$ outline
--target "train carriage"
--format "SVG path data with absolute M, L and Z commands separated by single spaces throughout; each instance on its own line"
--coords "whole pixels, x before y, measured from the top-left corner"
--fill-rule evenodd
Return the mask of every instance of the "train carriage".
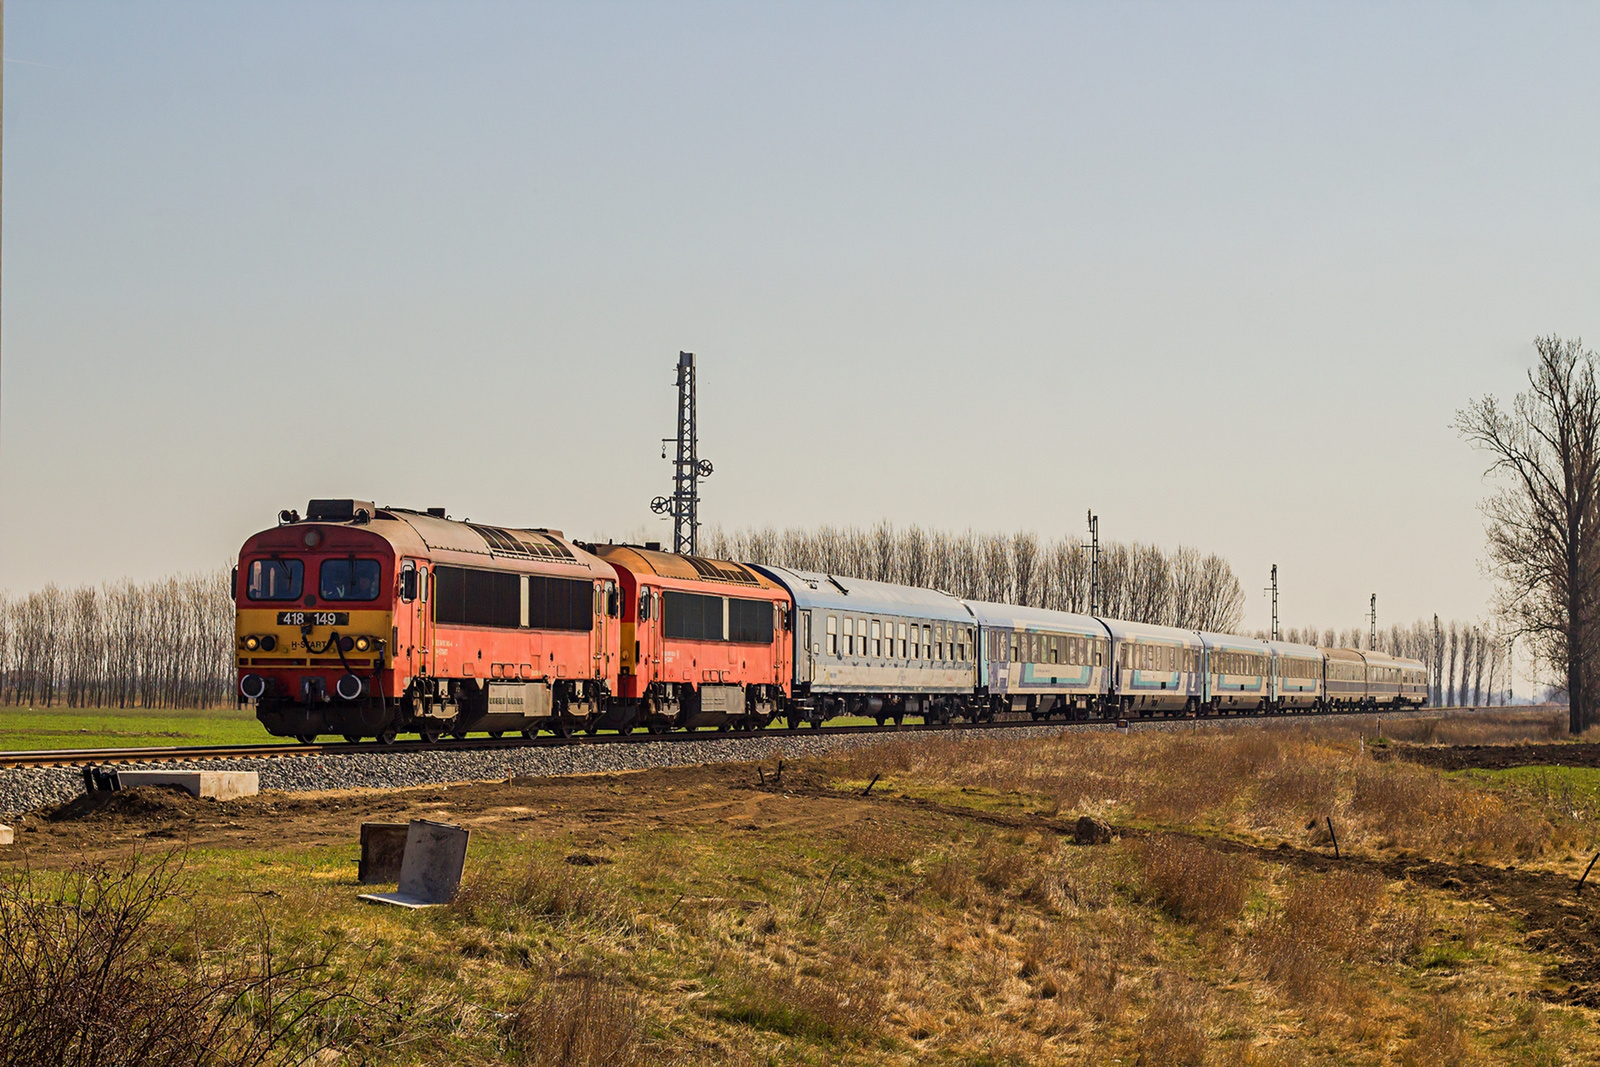
M 972 698 L 976 682 L 976 622 L 966 606 L 954 596 L 932 590 L 773 566 L 752 567 L 784 587 L 794 601 L 793 709 L 791 725 L 805 720 L 814 724 L 839 715 L 857 715 L 899 722 L 906 714 L 947 722 L 955 715 L 973 715 Z
M 979 683 L 987 692 L 992 712 L 1026 712 L 1036 719 L 1045 719 L 1058 714 L 1071 719 L 1101 713 L 1110 688 L 1111 636 L 1104 623 L 1090 616 L 987 602 L 964 601 L 980 627 Z
M 617 570 L 623 591 L 622 656 L 617 697 L 602 724 L 626 731 L 639 724 L 655 732 L 672 728 L 764 726 L 787 704 L 790 682 L 790 598 L 783 587 L 753 568 L 732 562 L 664 552 L 655 546 L 591 545 L 589 549 Z
M 1266 642 L 1226 634 L 1202 633 L 1201 638 L 1205 646 L 1204 689 L 1201 702 L 1220 714 L 1268 710 L 1272 698 L 1270 685 L 1271 655 Z
M 1421 706 L 1427 699 L 1426 669 L 1420 661 L 1396 657 L 1377 651 L 1360 652 L 1366 664 L 1367 681 L 1366 702 L 1369 706 L 1383 706 L 1402 708 L 1410 705 Z
M 1285 642 L 1268 642 L 1267 647 L 1271 656 L 1269 706 L 1279 711 L 1307 711 L 1320 707 L 1323 699 L 1323 653 L 1316 647 Z
M 450 521 L 440 509 L 425 513 L 351 500 L 312 500 L 303 519 L 293 511 L 282 512 L 279 527 L 254 535 L 243 545 L 235 578 L 237 663 L 241 698 L 251 701 L 268 732 L 309 740 L 322 733 L 390 741 L 403 730 L 431 739 L 448 732 L 562 729 L 592 721 L 617 680 L 618 638 L 614 569 L 551 530 L 513 529 Z
M 1367 671 L 1366 660 L 1358 650 L 1326 647 L 1320 650 L 1324 657 L 1324 702 L 1326 707 L 1336 710 L 1347 710 L 1366 706 L 1368 700 Z
M 1103 624 L 1112 639 L 1113 671 L 1111 701 L 1123 716 L 1182 713 L 1194 713 L 1204 701 L 1204 679 L 1202 673 L 1204 644 L 1195 632 L 1168 627 L 1103 620 Z

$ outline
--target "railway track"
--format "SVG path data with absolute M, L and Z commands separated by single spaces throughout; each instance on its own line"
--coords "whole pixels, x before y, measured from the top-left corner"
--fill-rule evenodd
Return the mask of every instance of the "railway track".
M 410 739 L 387 745 L 376 742 L 337 742 L 323 743 L 273 742 L 243 745 L 154 747 L 0 752 L 0 769 L 28 767 L 74 767 L 107 764 L 185 762 L 234 759 L 290 759 L 299 757 L 372 753 L 383 754 L 515 749 L 617 744 L 686 743 L 711 740 L 866 734 L 959 733 L 980 730 L 1049 727 L 1067 729 L 1078 727 L 1103 727 L 1117 724 L 1119 720 L 1034 720 L 1030 718 L 1006 718 L 990 722 L 924 723 L 819 726 L 792 731 L 778 726 L 755 730 L 705 730 L 664 733 L 541 735 L 534 738 L 447 738 L 431 743 Z M 1355 715 L 1389 716 L 1467 712 L 1475 709 L 1452 708 L 1397 711 L 1357 711 L 1300 715 L 1249 713 L 1218 716 L 1137 718 L 1125 721 L 1131 726 L 1152 726 L 1247 719 L 1299 720 Z M 1526 710 L 1544 710 L 1539 706 L 1525 706 Z

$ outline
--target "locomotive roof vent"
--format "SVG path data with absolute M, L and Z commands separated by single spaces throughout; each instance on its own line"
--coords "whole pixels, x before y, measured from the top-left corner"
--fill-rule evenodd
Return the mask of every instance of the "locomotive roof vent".
M 308 504 L 305 520 L 315 522 L 351 522 L 356 520 L 358 512 L 364 511 L 369 521 L 377 512 L 374 502 L 350 499 L 311 499 Z
M 430 507 L 426 509 L 426 513 L 431 516 L 441 518 L 446 518 L 446 509 L 443 507 Z

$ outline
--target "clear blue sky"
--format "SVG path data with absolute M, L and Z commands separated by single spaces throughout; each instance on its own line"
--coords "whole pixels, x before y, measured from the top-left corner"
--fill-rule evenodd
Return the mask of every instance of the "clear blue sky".
M 3 421 L 0 425 L 0 589 L 155 575 L 220 565 L 279 509 L 334 494 L 603 537 L 659 530 L 646 505 L 668 482 L 658 440 L 673 431 L 672 365 L 680 348 L 700 355 L 706 518 L 730 526 L 824 522 L 1075 532 L 1092 505 L 1108 538 L 1191 544 L 1230 557 L 1250 593 L 1249 622 L 1265 625 L 1267 568 L 1281 564 L 1284 624 L 1357 625 L 1374 590 L 1384 620 L 1481 615 L 1481 461 L 1448 428 L 1453 412 L 1476 394 L 1517 390 L 1537 333 L 1600 337 L 1600 6 L 1525 4 L 77 4 L 10 2 L 6 30 Z

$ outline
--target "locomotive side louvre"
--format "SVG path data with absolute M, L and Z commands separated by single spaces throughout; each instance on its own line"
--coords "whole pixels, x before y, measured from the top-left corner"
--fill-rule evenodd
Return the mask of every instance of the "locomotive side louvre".
M 751 565 L 785 589 L 793 601 L 795 618 L 792 649 L 794 706 L 789 721 L 818 723 L 841 714 L 898 720 L 909 714 L 947 721 L 954 715 L 976 715 L 973 703 L 981 638 L 977 621 L 960 599 L 938 591 L 768 565 Z
M 783 587 L 752 568 L 733 562 L 667 553 L 653 547 L 611 544 L 588 547 L 617 570 L 620 586 L 621 657 L 615 706 L 605 724 L 627 729 L 639 724 L 654 730 L 679 727 L 763 725 L 780 711 L 790 693 L 790 599 Z
M 1086 615 L 976 601 L 964 602 L 980 624 L 980 685 L 986 690 L 993 712 L 1025 712 L 1040 720 L 1055 714 L 1076 718 L 1102 708 L 1109 690 L 1112 667 L 1112 636 L 1102 621 Z
M 1148 715 L 1153 713 L 1194 712 L 1205 700 L 1205 646 L 1200 636 L 1193 631 L 1106 619 L 1101 620 L 1113 640 L 1110 702 L 1124 715 Z

